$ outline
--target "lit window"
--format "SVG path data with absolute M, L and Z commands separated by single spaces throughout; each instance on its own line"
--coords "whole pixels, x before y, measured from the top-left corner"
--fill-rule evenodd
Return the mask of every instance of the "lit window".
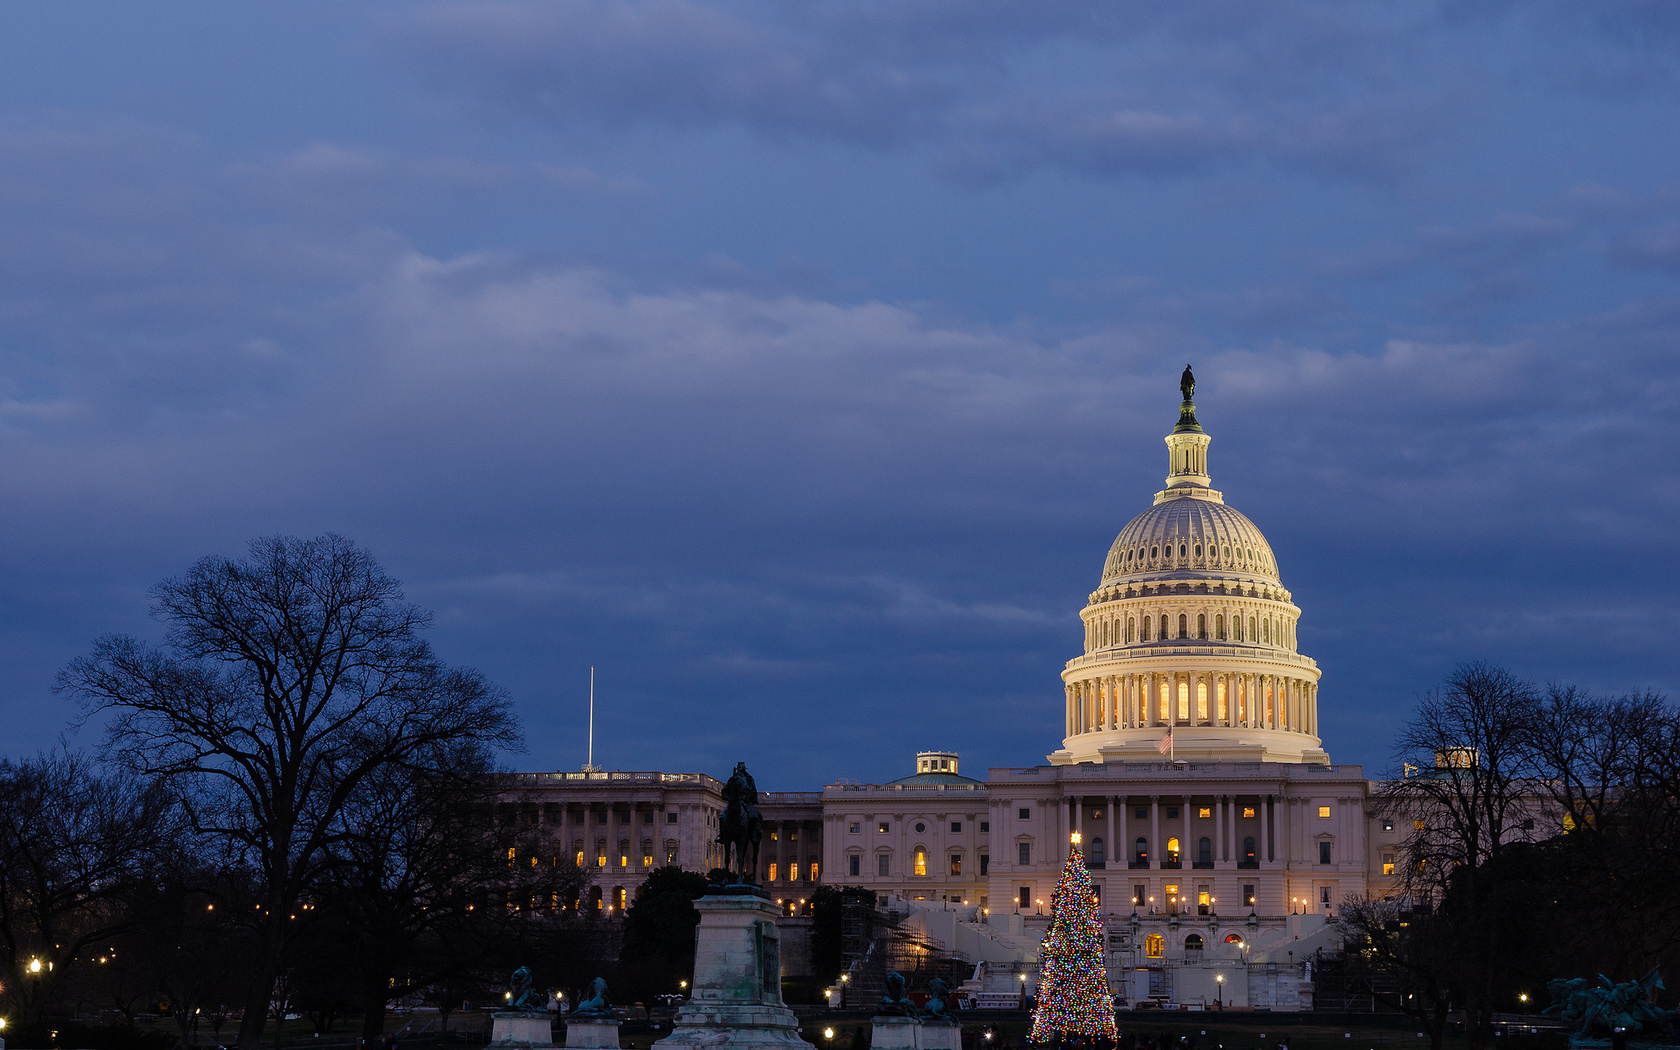
M 1384 820 L 1382 823 L 1382 830 L 1386 832 L 1392 832 L 1394 829 L 1394 824 L 1392 820 Z
M 773 882 L 778 880 L 778 866 L 777 862 L 771 861 L 768 867 L 768 880 Z
M 884 834 L 889 832 L 889 822 L 883 821 L 878 823 L 878 833 Z
M 799 866 L 797 862 L 790 862 L 788 866 L 788 880 L 795 882 L 799 880 Z
M 1415 819 L 1413 822 L 1414 831 L 1423 831 L 1425 828 L 1425 822 L 1421 819 Z
M 1391 876 L 1395 874 L 1395 854 L 1391 853 L 1384 853 L 1382 856 L 1382 874 L 1385 876 Z
M 917 876 L 927 876 L 926 854 L 924 850 L 919 848 L 914 852 L 913 861 L 913 874 Z
M 808 877 L 810 881 L 815 882 L 819 880 L 819 864 L 816 860 L 812 860 L 808 866 Z
M 507 863 L 510 868 L 514 866 L 516 855 L 516 849 L 510 846 L 507 850 Z
M 580 868 L 584 866 L 585 856 L 583 850 L 579 849 L 575 851 L 575 865 Z
M 1150 958 L 1159 958 L 1162 956 L 1164 941 L 1163 937 L 1159 934 L 1150 934 L 1146 939 L 1146 955 Z
M 953 876 L 962 876 L 962 856 L 959 854 L 950 854 L 950 874 Z
M 1251 819 L 1255 818 L 1256 812 L 1255 808 L 1251 806 L 1242 808 L 1242 817 L 1245 819 Z
M 1212 811 L 1210 807 L 1198 807 L 1198 817 L 1204 819 L 1212 817 Z
M 678 850 L 675 848 L 667 848 L 666 852 L 665 863 L 668 865 L 675 865 L 679 863 L 678 858 Z
M 1320 806 L 1318 809 L 1318 816 L 1322 819 L 1330 818 L 1331 814 L 1331 807 L 1327 806 Z
M 851 821 L 848 826 L 849 833 L 853 834 L 857 834 L 861 832 L 861 822 L 855 821 Z

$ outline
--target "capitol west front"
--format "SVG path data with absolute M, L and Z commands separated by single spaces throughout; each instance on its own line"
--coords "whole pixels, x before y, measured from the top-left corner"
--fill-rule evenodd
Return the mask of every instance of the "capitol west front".
M 1297 607 L 1261 531 L 1210 485 L 1208 436 L 1187 396 L 1167 443 L 1169 473 L 1151 505 L 1121 529 L 1082 611 L 1084 650 L 1065 664 L 1062 742 L 1041 765 L 990 768 L 983 780 L 964 775 L 954 752 L 920 752 L 913 774 L 886 784 L 835 783 L 818 792 L 763 792 L 766 832 L 759 876 L 791 913 L 821 884 L 862 886 L 896 898 L 925 935 L 972 960 L 1028 973 L 1072 836 L 1078 833 L 1107 922 L 1111 984 L 1121 995 L 1287 1008 L 1310 1006 L 1310 983 L 1302 963 L 1335 938 L 1323 920 L 1346 898 L 1395 894 L 1394 861 L 1404 834 L 1366 809 L 1374 788 L 1358 766 L 1333 766 L 1317 735 L 1319 667 L 1296 649 Z M 520 774 L 522 807 L 593 875 L 601 910 L 620 911 L 648 870 L 671 862 L 702 871 L 716 863 L 714 838 L 721 784 L 704 774 L 590 773 Z

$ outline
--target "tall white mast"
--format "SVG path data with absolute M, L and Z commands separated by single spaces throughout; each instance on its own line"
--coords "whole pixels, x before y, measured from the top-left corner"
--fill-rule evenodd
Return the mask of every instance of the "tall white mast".
M 593 725 L 594 703 L 594 689 L 595 669 L 591 665 L 590 680 L 588 727 L 588 747 L 586 763 L 584 768 L 586 772 L 593 772 L 596 768 L 593 762 Z

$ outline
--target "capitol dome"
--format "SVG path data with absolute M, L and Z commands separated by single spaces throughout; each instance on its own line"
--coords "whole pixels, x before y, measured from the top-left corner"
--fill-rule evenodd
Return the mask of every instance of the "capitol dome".
M 1273 552 L 1257 526 L 1212 488 L 1206 464 L 1210 439 L 1197 420 L 1192 394 L 1195 380 L 1186 369 L 1179 422 L 1166 438 L 1169 454 L 1167 487 L 1122 529 L 1109 551 L 1098 586 L 1081 612 L 1086 634 L 1085 652 L 1066 665 L 1066 733 L 1062 749 L 1049 756 L 1051 763 L 1182 760 L 1200 761 L 1329 763 L 1317 735 L 1317 663 L 1295 650 L 1296 626 L 1300 612 L 1282 583 Z

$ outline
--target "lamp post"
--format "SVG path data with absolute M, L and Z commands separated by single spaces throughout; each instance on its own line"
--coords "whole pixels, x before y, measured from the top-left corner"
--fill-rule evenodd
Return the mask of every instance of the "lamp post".
M 1222 993 L 1225 976 L 1221 973 L 1216 975 L 1216 1009 L 1222 1010 Z
M 841 988 L 840 1001 L 840 1009 L 846 1009 L 846 999 L 847 989 L 849 985 L 849 973 L 844 973 L 840 975 Z

